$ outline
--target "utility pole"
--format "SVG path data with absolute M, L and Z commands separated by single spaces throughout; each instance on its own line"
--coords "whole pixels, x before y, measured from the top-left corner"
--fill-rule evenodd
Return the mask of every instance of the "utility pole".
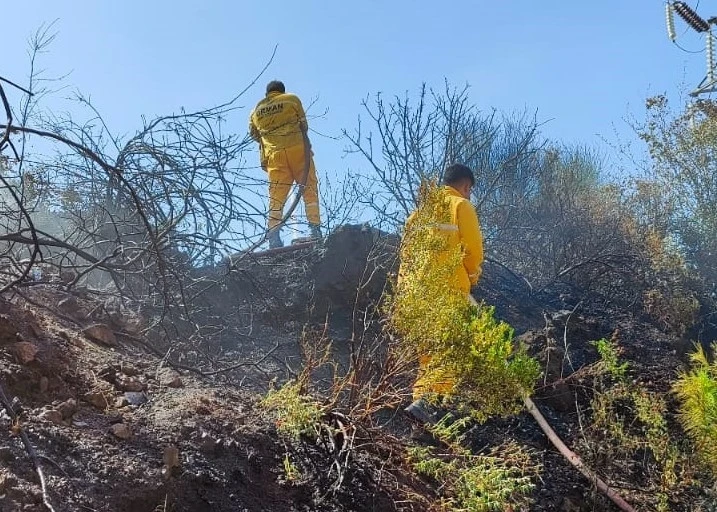
M 706 64 L 707 70 L 706 75 L 694 91 L 690 92 L 690 96 L 695 97 L 717 91 L 717 70 L 715 67 L 715 59 L 714 36 L 712 30 L 712 26 L 717 24 L 717 17 L 711 17 L 706 20 L 701 17 L 683 1 L 670 1 L 668 0 L 665 5 L 668 36 L 672 42 L 676 42 L 676 36 L 674 20 L 675 12 L 690 27 L 697 32 L 705 34 L 705 42 Z

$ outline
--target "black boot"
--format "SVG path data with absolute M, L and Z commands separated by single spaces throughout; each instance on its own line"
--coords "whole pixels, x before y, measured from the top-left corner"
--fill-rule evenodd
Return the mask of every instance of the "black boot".
M 283 243 L 280 236 L 279 229 L 270 232 L 267 238 L 269 242 L 269 249 L 279 248 L 283 247 Z
M 423 399 L 416 400 L 403 410 L 408 414 L 408 415 L 422 424 L 427 425 L 433 425 L 437 423 L 439 419 L 436 408 Z
M 310 237 L 318 240 L 322 239 L 322 233 L 320 225 L 316 224 L 316 225 L 311 224 L 313 225 L 310 225 Z

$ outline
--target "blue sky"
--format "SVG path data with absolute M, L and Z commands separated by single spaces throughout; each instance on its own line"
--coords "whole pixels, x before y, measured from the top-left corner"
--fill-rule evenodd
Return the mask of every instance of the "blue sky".
M 422 82 L 439 87 L 445 78 L 456 85 L 471 84 L 470 98 L 482 109 L 537 111 L 538 119 L 547 122 L 542 131 L 553 139 L 602 147 L 601 136 L 612 138 L 613 126 L 627 138 L 631 133 L 622 120 L 630 111 L 640 117 L 645 96 L 665 91 L 675 95 L 681 87 L 691 89 L 704 75 L 704 55 L 686 54 L 671 44 L 666 37 L 663 2 L 656 0 L 605 0 L 598 2 L 516 0 L 512 1 L 365 1 L 361 2 L 295 1 L 207 1 L 125 0 L 121 2 L 36 0 L 31 11 L 22 2 L 8 2 L 2 7 L 5 30 L 0 74 L 23 84 L 27 73 L 26 41 L 41 23 L 54 21 L 58 37 L 40 63 L 50 76 L 70 73 L 64 83 L 70 87 L 45 103 L 52 108 L 71 111 L 75 106 L 62 100 L 73 87 L 89 95 L 115 133 L 130 133 L 142 123 L 139 118 L 214 105 L 233 96 L 263 67 L 276 44 L 279 50 L 266 75 L 241 101 L 248 108 L 237 117 L 235 130 L 246 130 L 246 117 L 270 78 L 280 78 L 307 103 L 317 97 L 314 113 L 328 112 L 312 124 L 319 132 L 338 137 L 342 128 L 354 128 L 362 99 L 379 91 L 391 95 L 417 90 Z M 340 158 L 346 142 L 312 135 L 318 166 L 323 173 L 339 174 L 352 164 Z M 679 41 L 689 49 L 702 49 L 702 40 L 688 31 Z M 697 10 L 704 16 L 715 15 L 702 4 Z M 683 35 L 686 26 L 677 20 L 678 34 Z

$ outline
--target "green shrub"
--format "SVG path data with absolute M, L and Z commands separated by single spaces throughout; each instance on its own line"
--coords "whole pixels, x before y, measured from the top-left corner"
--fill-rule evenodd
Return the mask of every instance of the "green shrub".
M 601 339 L 594 343 L 601 358 L 595 366 L 594 395 L 591 402 L 591 416 L 584 438 L 594 462 L 603 461 L 610 465 L 617 464 L 622 467 L 633 465 L 638 461 L 645 475 L 649 475 L 650 483 L 644 485 L 659 512 L 669 511 L 669 496 L 681 487 L 689 485 L 688 479 L 677 476 L 686 461 L 670 438 L 666 416 L 667 407 L 664 398 L 656 393 L 648 391 L 627 377 L 628 363 L 620 360 L 620 349 L 614 340 Z
M 261 406 L 273 411 L 276 417 L 276 425 L 279 433 L 296 440 L 303 434 L 315 435 L 315 425 L 320 421 L 323 411 L 319 404 L 311 397 L 302 393 L 302 385 L 296 381 L 289 381 L 277 390 L 271 390 L 260 403 Z
M 695 446 L 699 458 L 705 466 L 713 475 L 717 476 L 717 362 L 710 363 L 702 347 L 698 345 L 695 352 L 691 354 L 692 367 L 688 371 L 681 373 L 673 388 L 680 402 L 680 419 L 682 424 Z M 717 344 L 712 344 L 713 351 L 717 350 Z
M 409 450 L 409 461 L 416 472 L 433 479 L 441 483 L 442 509 L 458 512 L 465 511 L 476 512 L 505 511 L 506 507 L 526 505 L 530 502 L 530 495 L 534 487 L 532 479 L 537 473 L 538 467 L 524 450 L 512 443 L 495 449 L 488 455 L 473 455 L 467 450 L 458 450 L 459 453 L 441 454 L 434 448 L 417 447 Z

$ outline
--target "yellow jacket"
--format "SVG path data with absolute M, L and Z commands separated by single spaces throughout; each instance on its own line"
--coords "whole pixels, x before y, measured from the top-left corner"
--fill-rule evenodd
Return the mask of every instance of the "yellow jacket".
M 481 267 L 484 259 L 483 244 L 479 221 L 475 208 L 470 201 L 466 199 L 455 189 L 449 186 L 443 186 L 442 190 L 445 200 L 448 204 L 450 212 L 450 223 L 440 223 L 432 225 L 431 227 L 445 233 L 447 238 L 447 252 L 460 245 L 463 256 L 463 265 L 456 269 L 453 284 L 464 293 L 469 294 L 471 286 L 477 283 L 482 272 Z M 412 222 L 413 214 L 408 219 L 407 223 Z M 437 262 L 442 258 L 437 255 Z
M 249 129 L 252 138 L 262 144 L 262 149 L 266 157 L 274 151 L 283 149 L 304 143 L 304 135 L 308 129 L 305 112 L 300 100 L 296 95 L 272 91 L 256 105 L 250 116 Z

